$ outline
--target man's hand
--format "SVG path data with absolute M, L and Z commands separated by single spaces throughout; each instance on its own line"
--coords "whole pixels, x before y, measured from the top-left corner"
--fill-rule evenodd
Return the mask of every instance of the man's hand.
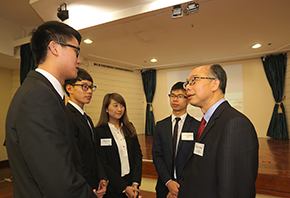
M 138 198 L 139 192 L 135 191 L 135 193 L 134 198 Z M 136 188 L 137 190 L 139 185 L 137 184 L 132 184 L 132 187 Z
M 180 187 L 179 183 L 176 182 L 172 180 L 173 181 L 171 181 L 167 183 L 167 187 L 170 192 L 171 196 L 177 197 L 178 195 L 179 189 L 179 185 Z
M 169 192 L 166 197 L 167 198 L 176 198 L 178 197 L 173 195 Z
M 108 184 L 106 180 L 101 180 L 99 184 L 99 189 L 106 188 Z
M 101 180 L 99 184 L 99 186 L 98 190 L 94 189 L 93 191 L 98 198 L 101 198 L 105 195 L 107 187 L 107 181 L 105 180 Z
M 125 190 L 125 194 L 126 194 L 128 198 L 136 198 L 138 194 L 140 191 L 140 190 L 132 186 L 127 186 Z

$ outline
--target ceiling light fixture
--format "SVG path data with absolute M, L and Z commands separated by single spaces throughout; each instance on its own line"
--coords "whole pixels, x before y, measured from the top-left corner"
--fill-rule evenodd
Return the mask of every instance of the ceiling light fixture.
M 94 42 L 90 39 L 86 39 L 85 38 L 84 43 L 89 44 L 93 43 Z
M 176 18 L 184 16 L 183 15 L 183 14 L 182 10 L 181 5 L 176 5 L 173 7 L 172 14 L 172 18 Z
M 64 21 L 69 18 L 69 14 L 68 12 L 66 3 L 63 3 L 57 10 L 57 12 L 58 10 L 57 17 L 63 21 Z
M 187 14 L 189 14 L 194 13 L 199 11 L 199 4 L 194 2 L 190 2 L 187 6 Z
M 261 47 L 261 44 L 256 44 L 251 47 L 254 49 L 256 49 Z
M 151 58 L 151 62 L 153 62 L 153 63 L 158 61 L 156 60 L 158 59 L 153 58 L 152 60 Z

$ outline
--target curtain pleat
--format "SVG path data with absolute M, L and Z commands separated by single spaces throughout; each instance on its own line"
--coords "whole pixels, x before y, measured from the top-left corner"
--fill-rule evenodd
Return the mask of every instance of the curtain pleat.
M 35 63 L 34 57 L 31 51 L 30 44 L 30 43 L 22 45 L 21 44 L 20 55 L 21 59 L 20 72 L 20 83 L 22 84 L 25 79 L 27 75 L 30 70 L 34 70 L 36 68 Z
M 146 98 L 147 103 L 146 110 L 146 114 L 145 133 L 147 135 L 153 135 L 153 133 L 155 125 L 155 121 L 154 117 L 153 110 L 152 102 L 154 97 L 156 86 L 156 70 L 154 69 L 148 69 L 150 70 L 145 70 L 141 71 L 143 83 L 143 86 Z
M 283 97 L 284 90 L 285 78 L 287 62 L 287 54 L 279 54 L 277 55 L 269 55 L 265 57 L 261 57 L 267 78 L 272 90 L 273 96 L 275 100 L 276 104 L 275 104 L 271 120 L 267 132 L 267 136 L 271 137 L 275 139 L 289 139 L 288 133 L 287 124 L 285 113 L 285 109 L 283 104 L 284 96 Z

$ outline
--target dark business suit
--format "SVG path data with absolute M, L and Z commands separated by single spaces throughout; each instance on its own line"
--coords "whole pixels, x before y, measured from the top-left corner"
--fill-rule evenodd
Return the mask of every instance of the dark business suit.
M 204 149 L 203 156 L 192 154 L 185 167 L 182 176 L 179 194 L 178 198 L 186 198 L 190 197 L 203 198 L 254 198 L 256 193 L 255 190 L 255 181 L 257 176 L 258 166 L 258 142 L 256 133 L 254 127 L 247 117 L 230 106 L 228 102 L 225 101 L 219 106 L 213 114 L 203 132 L 197 142 L 204 144 Z
M 99 159 L 96 155 L 95 146 L 93 140 L 93 133 L 85 117 L 72 105 L 68 102 L 66 106 L 68 118 L 70 119 L 72 126 L 73 130 L 73 134 L 75 135 L 78 147 L 81 155 L 81 159 L 83 171 L 83 175 L 88 183 L 92 188 L 97 189 L 100 179 L 104 179 L 106 177 L 103 168 Z M 89 121 L 92 128 L 94 127 L 91 117 L 87 116 L 88 121 Z
M 154 132 L 154 136 L 152 150 L 153 162 L 155 166 L 156 170 L 158 174 L 158 178 L 156 186 L 156 192 L 157 198 L 165 198 L 169 191 L 165 185 L 168 180 L 174 180 L 172 171 L 173 148 L 172 141 L 172 120 L 171 116 L 170 116 L 156 123 Z M 179 183 L 181 177 L 182 171 L 187 160 L 190 155 L 198 129 L 200 123 L 195 119 L 189 115 L 187 115 L 183 125 L 183 127 L 180 135 L 176 158 L 176 168 L 177 182 Z M 181 134 L 184 132 L 189 132 L 193 133 L 193 140 L 182 140 Z
M 81 175 L 82 171 L 80 157 L 76 143 L 71 130 L 70 124 L 65 112 L 65 107 L 61 98 L 49 81 L 41 74 L 35 71 L 30 71 L 25 80 L 15 94 L 10 105 L 7 116 L 6 125 L 6 143 L 9 161 L 14 178 L 13 183 L 14 198 L 38 198 L 42 197 L 51 198 L 81 198 L 96 197 L 93 192 L 92 189 Z
M 142 154 L 137 136 L 132 138 L 126 137 L 126 140 L 128 155 L 130 170 L 129 174 L 121 178 L 121 166 L 118 148 L 110 129 L 108 125 L 96 127 L 94 131 L 95 133 L 95 142 L 97 149 L 97 151 L 101 158 L 102 163 L 109 181 L 109 184 L 107 188 L 107 192 L 104 198 L 117 198 L 128 197 L 122 192 L 127 186 L 131 186 L 133 182 L 137 182 L 137 183 L 141 184 L 142 166 Z M 101 141 L 106 138 L 111 139 L 111 146 L 101 146 Z

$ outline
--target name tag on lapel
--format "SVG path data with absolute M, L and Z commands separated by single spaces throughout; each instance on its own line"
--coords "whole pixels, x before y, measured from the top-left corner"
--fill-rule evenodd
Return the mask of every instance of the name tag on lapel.
M 193 153 L 202 157 L 203 157 L 205 144 L 200 143 L 196 142 L 195 143 L 194 149 Z
M 186 141 L 193 141 L 194 139 L 194 137 L 193 132 L 182 132 L 181 135 L 181 140 Z
M 101 139 L 101 146 L 112 146 L 112 139 L 110 138 L 105 138 Z

